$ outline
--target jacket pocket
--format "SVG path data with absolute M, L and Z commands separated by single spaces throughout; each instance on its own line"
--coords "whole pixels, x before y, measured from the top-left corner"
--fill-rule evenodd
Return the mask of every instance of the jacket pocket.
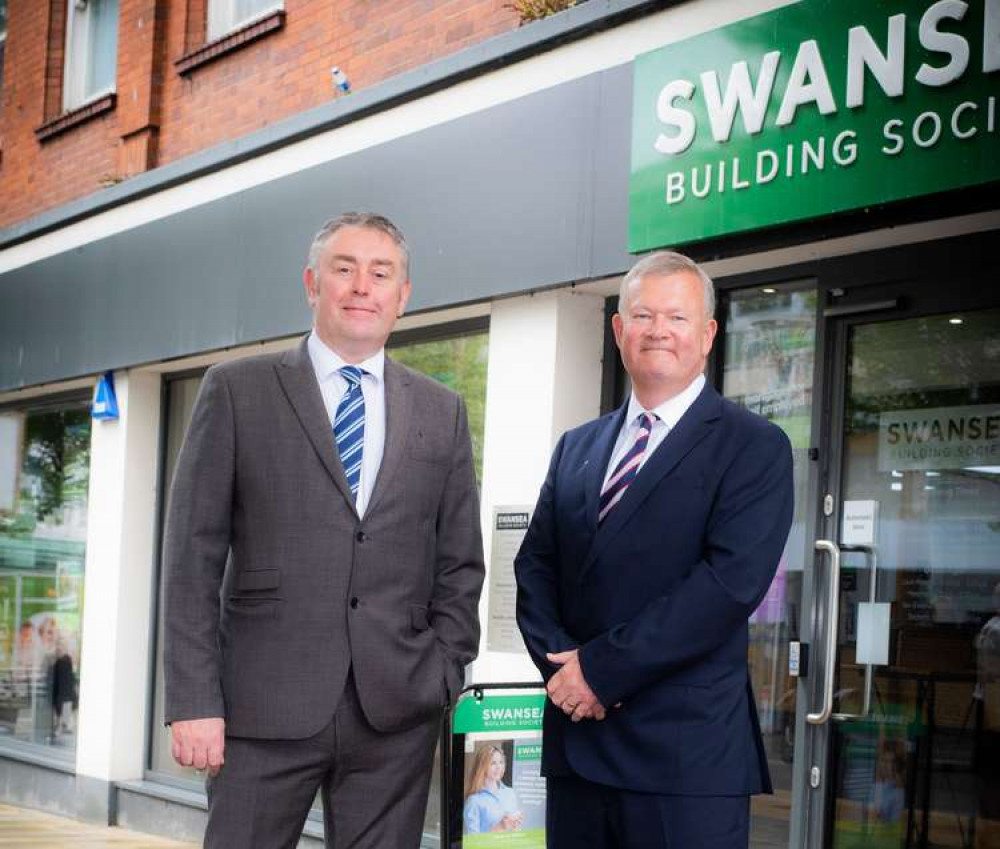
M 229 596 L 227 606 L 227 614 L 238 617 L 275 618 L 277 609 L 281 601 L 274 598 L 267 598 L 236 596 Z
M 258 570 L 248 570 L 239 573 L 236 580 L 236 588 L 240 591 L 252 591 L 273 590 L 278 588 L 280 584 L 280 571 L 276 569 L 262 569 Z

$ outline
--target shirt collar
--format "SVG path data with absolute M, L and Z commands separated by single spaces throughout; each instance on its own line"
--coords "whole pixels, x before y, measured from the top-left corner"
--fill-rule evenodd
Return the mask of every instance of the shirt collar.
M 667 426 L 668 430 L 672 430 L 703 389 L 706 380 L 703 374 L 699 374 L 689 386 L 679 393 L 651 410 L 647 411 L 639 402 L 633 390 L 630 396 L 626 422 L 628 426 L 632 425 L 639 416 L 646 412 L 653 414 Z
M 307 346 L 310 358 L 318 378 L 322 382 L 339 373 L 341 368 L 348 363 L 320 339 L 314 329 L 308 337 Z M 383 348 L 362 362 L 355 364 L 367 374 L 373 376 L 377 382 L 382 382 L 384 373 L 385 352 Z

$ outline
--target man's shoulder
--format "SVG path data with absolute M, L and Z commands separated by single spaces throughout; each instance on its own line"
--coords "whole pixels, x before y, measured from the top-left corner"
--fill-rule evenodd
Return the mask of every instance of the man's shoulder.
M 575 446 L 585 446 L 604 433 L 608 427 L 613 427 L 621 414 L 621 410 L 617 409 L 566 431 L 563 436 L 563 441 L 566 447 Z
M 289 349 L 281 351 L 243 356 L 214 364 L 206 371 L 206 378 L 210 375 L 217 378 L 221 378 L 227 382 L 240 381 L 273 372 L 273 369 L 290 355 Z
M 783 429 L 763 416 L 724 398 L 720 406 L 722 427 L 718 442 L 726 447 L 717 456 L 730 458 L 737 465 L 746 468 L 775 464 L 790 464 L 792 459 L 792 446 L 789 438 Z
M 446 386 L 441 382 L 395 360 L 387 356 L 386 361 L 386 369 L 398 369 L 400 373 L 408 381 L 415 392 L 430 398 L 435 402 L 453 404 L 461 398 L 460 394 Z

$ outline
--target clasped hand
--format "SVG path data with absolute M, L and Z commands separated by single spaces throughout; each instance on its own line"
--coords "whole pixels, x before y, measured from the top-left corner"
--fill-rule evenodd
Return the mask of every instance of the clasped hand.
M 545 656 L 550 662 L 561 667 L 549 680 L 546 687 L 549 699 L 575 722 L 585 719 L 603 720 L 607 712 L 587 683 L 583 675 L 578 656 L 578 649 L 556 653 L 549 653 Z

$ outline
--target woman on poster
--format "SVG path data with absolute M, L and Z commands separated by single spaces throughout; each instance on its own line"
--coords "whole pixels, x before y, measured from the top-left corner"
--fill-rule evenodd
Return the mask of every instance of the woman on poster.
M 506 770 L 506 758 L 502 749 L 493 745 L 481 747 L 476 753 L 469 780 L 463 814 L 465 834 L 520 830 L 523 820 L 523 812 L 519 810 L 519 804 L 515 791 L 502 780 Z

